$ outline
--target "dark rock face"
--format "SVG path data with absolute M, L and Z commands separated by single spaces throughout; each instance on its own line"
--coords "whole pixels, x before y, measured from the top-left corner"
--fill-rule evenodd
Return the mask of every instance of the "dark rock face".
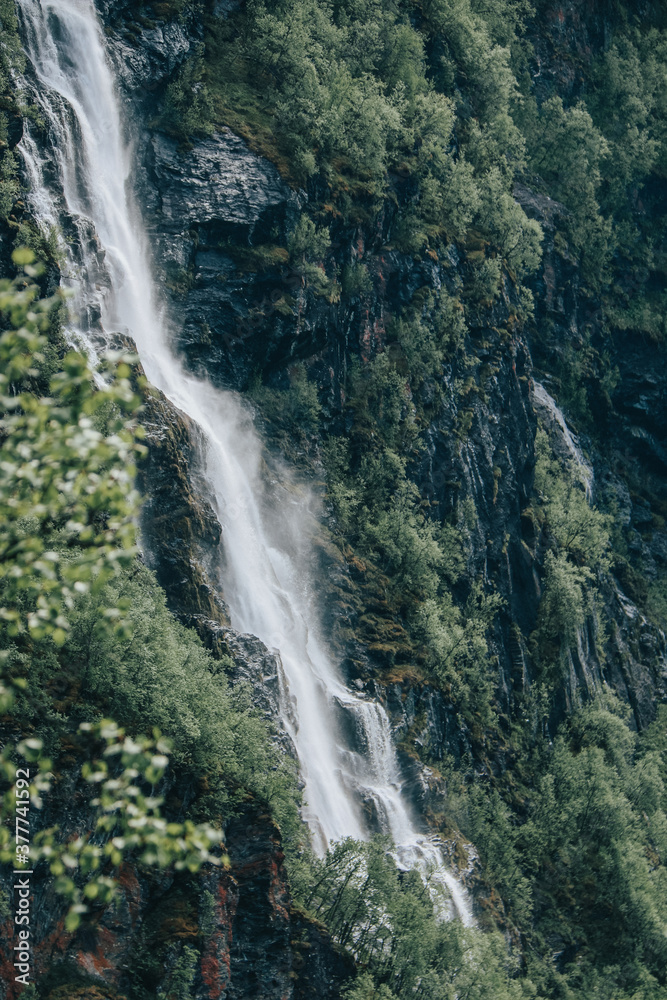
M 655 717 L 656 701 L 667 689 L 667 646 L 664 633 L 645 617 L 619 588 L 615 586 L 612 593 L 605 594 L 607 614 L 614 623 L 609 653 L 609 664 L 606 668 L 605 675 L 613 686 L 630 704 L 637 729 L 642 731 Z
M 637 452 L 654 475 L 667 483 L 667 356 L 649 342 L 628 335 L 618 339 L 614 359 L 622 373 L 613 396 L 616 411 L 623 416 L 622 428 L 617 437 L 631 441 L 631 449 Z
M 272 212 L 284 213 L 289 205 L 294 215 L 300 203 L 295 193 L 286 185 L 273 165 L 250 151 L 242 139 L 226 129 L 209 138 L 198 141 L 189 151 L 180 152 L 176 140 L 156 133 L 151 140 L 153 181 L 159 200 L 160 225 L 168 232 L 181 233 L 193 227 L 229 223 L 251 230 L 263 219 L 267 225 Z
M 192 51 L 194 41 L 192 29 L 178 22 L 171 22 L 142 33 L 142 44 L 140 48 L 130 44 L 120 42 L 114 47 L 115 55 L 115 65 L 121 82 L 134 90 L 143 89 L 149 97 L 157 79 L 169 75 L 180 66 Z
M 256 337 L 258 300 L 269 312 L 281 298 L 282 277 L 243 279 L 234 263 L 233 246 L 251 248 L 272 238 L 284 240 L 286 231 L 294 226 L 303 199 L 287 186 L 274 166 L 251 152 L 240 138 L 225 130 L 210 138 L 198 141 L 188 152 L 180 151 L 176 141 L 161 135 L 154 135 L 145 150 L 145 170 L 141 187 L 141 202 L 147 213 L 157 271 L 173 294 L 171 314 L 177 342 L 184 351 L 190 367 L 224 385 L 243 386 L 252 368 L 264 362 L 268 346 L 264 337 Z
M 187 968 L 189 995 L 195 1000 L 215 1000 L 222 996 L 236 1000 L 336 1000 L 341 984 L 354 973 L 349 959 L 339 954 L 321 929 L 292 910 L 278 834 L 268 818 L 248 807 L 229 827 L 226 842 L 232 864 L 228 870 L 208 868 L 197 876 L 141 870 L 124 863 L 119 873 L 118 905 L 95 909 L 74 935 L 65 929 L 62 902 L 54 895 L 49 877 L 32 876 L 33 895 L 31 913 L 32 975 L 38 978 L 45 997 L 84 996 L 122 1000 L 133 987 L 169 996 L 180 968 Z M 0 932 L 0 995 L 5 1000 L 17 1000 L 21 986 L 14 982 L 12 947 L 15 941 L 9 920 Z
M 178 19 L 155 24 L 152 28 L 141 27 L 133 23 L 132 18 L 136 11 L 134 0 L 96 0 L 96 5 L 111 43 L 109 49 L 118 79 L 127 96 L 131 95 L 132 103 L 140 103 L 144 109 L 149 109 L 154 103 L 154 94 L 193 51 L 202 36 L 201 24 L 190 14 Z M 138 27 L 140 36 L 135 33 Z
M 138 486 L 146 498 L 141 511 L 141 526 L 147 561 L 167 595 L 169 606 L 181 616 L 211 619 L 219 623 L 229 623 L 226 610 L 209 575 L 209 556 L 219 543 L 221 531 L 219 523 L 205 495 L 205 488 L 198 471 L 198 445 L 195 426 L 157 391 L 151 389 L 146 400 L 143 418 L 148 453 L 139 470 Z
M 542 266 L 531 281 L 536 303 L 536 326 L 540 336 L 530 338 L 536 364 L 546 369 L 565 346 L 581 347 L 586 330 L 593 343 L 610 352 L 610 361 L 618 368 L 619 377 L 608 401 L 601 396 L 595 401 L 597 419 L 604 421 L 607 416 L 606 428 L 618 453 L 628 450 L 628 442 L 649 476 L 656 477 L 667 486 L 667 390 L 665 386 L 667 359 L 648 339 L 617 332 L 612 341 L 605 336 L 601 304 L 581 290 L 578 268 L 565 247 L 556 245 L 554 221 L 567 215 L 567 209 L 546 196 L 536 194 L 522 184 L 516 184 L 515 196 L 529 216 L 539 221 L 545 235 Z
M 589 445 L 592 499 L 610 502 L 620 525 L 630 529 L 629 553 L 641 559 L 642 579 L 622 561 L 612 567 L 616 580 L 608 580 L 602 588 L 605 615 L 612 624 L 606 664 L 598 663 L 592 634 L 582 636 L 582 645 L 570 653 L 570 678 L 557 699 L 555 719 L 570 711 L 581 696 L 586 700 L 605 680 L 631 705 L 635 724 L 641 729 L 655 717 L 656 704 L 667 697 L 666 674 L 667 648 L 662 630 L 647 620 L 634 603 L 645 593 L 646 581 L 656 574 L 656 563 L 667 565 L 667 534 L 655 524 L 665 512 L 664 498 L 667 487 L 667 422 L 665 380 L 667 373 L 664 355 L 646 340 L 618 333 L 611 339 L 606 332 L 600 301 L 582 289 L 578 268 L 563 243 L 556 240 L 555 222 L 568 213 L 564 206 L 519 184 L 514 194 L 529 216 L 540 221 L 544 234 L 542 264 L 531 280 L 536 305 L 534 325 L 527 333 L 535 368 L 548 386 L 549 371 L 562 370 L 564 350 L 581 351 L 587 342 L 608 355 L 618 370 L 616 385 L 607 396 L 596 383 L 589 386 L 588 398 L 596 420 L 605 431 L 605 454 Z M 571 451 L 572 429 L 551 425 L 551 449 L 563 458 Z M 644 496 L 628 489 L 627 482 L 644 483 Z M 586 12 L 586 5 L 570 5 L 568 11 Z M 650 547 L 643 537 L 651 529 Z M 550 58 L 558 64 L 558 57 L 552 52 Z
M 278 652 L 269 650 L 256 636 L 242 633 L 201 616 L 183 616 L 185 622 L 195 627 L 203 641 L 216 658 L 228 658 L 232 663 L 228 675 L 233 684 L 244 684 L 251 688 L 253 704 L 274 730 L 274 738 L 281 752 L 297 759 L 296 751 L 290 735 L 281 724 L 281 689 L 284 685 L 282 664 Z
M 180 344 L 191 367 L 224 386 L 243 386 L 250 372 L 259 370 L 278 384 L 288 362 L 304 357 L 333 428 L 342 429 L 342 406 L 348 365 L 355 355 L 369 359 L 386 346 L 386 323 L 421 289 L 448 287 L 454 273 L 465 281 L 466 265 L 452 246 L 450 260 L 418 260 L 385 246 L 393 224 L 390 212 L 372 233 L 360 227 L 340 231 L 334 244 L 339 261 L 362 259 L 372 280 L 372 291 L 365 299 L 333 304 L 302 289 L 299 278 L 284 262 L 239 269 L 236 250 L 264 245 L 270 237 L 283 242 L 307 197 L 287 187 L 275 167 L 248 150 L 243 141 L 226 130 L 183 153 L 172 139 L 156 134 L 147 145 L 141 197 L 148 210 L 157 267 L 172 291 L 172 310 Z M 513 695 L 531 682 L 524 639 L 534 629 L 540 596 L 540 555 L 522 515 L 532 491 L 537 403 L 530 393 L 534 368 L 526 336 L 514 331 L 512 288 L 507 284 L 496 304 L 472 318 L 467 339 L 465 372 L 455 360 L 444 373 L 442 405 L 424 434 L 426 449 L 412 475 L 436 517 L 448 515 L 461 500 L 473 502 L 476 519 L 468 550 L 468 577 L 492 580 L 505 603 L 493 636 L 493 653 L 498 659 L 498 690 L 502 709 L 510 709 Z M 590 320 L 590 303 L 580 295 L 577 267 L 555 241 L 556 223 L 567 210 L 552 200 L 518 184 L 514 196 L 545 230 L 545 260 L 533 283 L 537 304 L 537 323 L 548 318 L 554 341 L 574 339 Z M 572 663 L 554 703 L 553 726 L 583 698 L 591 697 L 604 681 L 611 681 L 634 706 L 638 726 L 651 719 L 656 682 L 661 687 L 663 644 L 656 636 L 651 661 L 638 684 L 645 694 L 631 697 L 623 670 L 603 668 L 597 661 L 592 633 L 571 656 Z M 636 376 L 629 376 L 626 407 L 635 423 L 626 428 L 658 462 L 662 382 L 646 373 L 647 358 L 638 347 L 633 354 Z M 341 633 L 353 631 L 364 609 L 345 611 L 345 572 L 334 566 L 341 601 L 327 624 L 343 636 L 338 650 L 354 676 L 368 677 L 376 670 L 374 649 L 359 649 Z M 571 459 L 571 434 L 564 422 L 551 435 L 555 453 Z M 277 308 L 292 288 L 298 303 L 298 314 Z M 610 591 L 608 608 L 624 629 L 627 623 Z M 184 613 L 216 618 L 206 611 L 183 608 Z M 340 631 L 340 612 L 348 624 Z
M 450 512 L 457 501 L 472 499 L 477 518 L 470 555 L 469 573 L 494 579 L 508 603 L 513 617 L 526 625 L 530 614 L 524 603 L 526 584 L 523 555 L 519 552 L 521 540 L 521 512 L 530 498 L 534 464 L 533 447 L 536 419 L 529 393 L 530 355 L 522 338 L 496 335 L 490 327 L 475 331 L 477 344 L 473 340 L 471 353 L 477 364 L 471 369 L 482 392 L 472 392 L 465 402 L 469 429 L 465 435 L 456 432 L 460 419 L 461 401 L 456 399 L 453 383 L 460 373 L 453 372 L 445 378 L 450 392 L 443 412 L 427 431 L 427 456 L 419 481 L 426 496 L 436 503 L 441 516 Z

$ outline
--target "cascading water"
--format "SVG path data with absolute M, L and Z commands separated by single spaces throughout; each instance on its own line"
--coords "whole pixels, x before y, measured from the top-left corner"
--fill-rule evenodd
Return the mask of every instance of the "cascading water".
M 578 441 L 569 429 L 564 414 L 552 397 L 541 383 L 535 382 L 532 389 L 533 402 L 542 413 L 548 415 L 549 419 L 556 428 L 576 474 L 584 487 L 588 501 L 592 503 L 594 478 L 593 469 L 584 456 Z
M 279 652 L 285 679 L 284 723 L 296 746 L 305 787 L 304 815 L 318 850 L 348 835 L 360 840 L 370 835 L 361 803 L 372 803 L 381 830 L 392 835 L 399 865 L 420 868 L 437 898 L 437 886 L 447 887 L 438 904 L 443 913 L 450 899 L 455 913 L 468 925 L 473 920 L 464 890 L 445 867 L 437 841 L 417 832 L 400 789 L 402 782 L 388 718 L 381 705 L 352 694 L 343 683 L 321 640 L 310 572 L 309 500 L 293 490 L 278 503 L 279 487 L 262 477 L 261 446 L 241 399 L 187 373 L 170 349 L 165 321 L 156 301 L 140 217 L 131 195 L 132 148 L 125 141 L 114 85 L 93 0 L 19 0 L 25 47 L 37 82 L 34 90 L 49 130 L 48 171 L 35 143 L 27 135 L 22 144 L 34 213 L 46 226 L 59 222 L 78 236 L 63 273 L 74 289 L 79 333 L 91 345 L 91 319 L 104 330 L 127 332 L 134 340 L 148 379 L 199 426 L 204 443 L 206 476 L 222 527 L 221 580 L 235 629 L 254 634 Z M 361 736 L 362 750 L 350 748 L 345 738 L 351 720 Z

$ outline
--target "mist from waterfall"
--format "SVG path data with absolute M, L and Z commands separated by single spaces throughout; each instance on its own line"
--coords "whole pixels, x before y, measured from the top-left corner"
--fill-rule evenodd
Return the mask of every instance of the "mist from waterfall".
M 167 323 L 156 296 L 140 213 L 132 198 L 133 147 L 126 140 L 112 74 L 93 0 L 18 0 L 24 42 L 37 84 L 33 89 L 48 128 L 50 147 L 42 152 L 28 134 L 21 143 L 33 212 L 44 227 L 60 223 L 77 234 L 63 268 L 64 282 L 74 288 L 74 326 L 89 348 L 95 348 L 95 331 L 122 332 L 133 338 L 148 380 L 199 427 L 203 443 L 206 481 L 223 530 L 219 556 L 220 580 L 234 628 L 258 636 L 267 646 L 278 650 L 284 674 L 283 723 L 295 743 L 305 787 L 303 815 L 320 854 L 332 842 L 348 836 L 364 840 L 372 833 L 365 818 L 368 811 L 376 815 L 379 828 L 393 838 L 399 865 L 419 868 L 433 886 L 444 886 L 441 911 L 449 895 L 456 913 L 467 925 L 473 921 L 464 889 L 446 869 L 437 841 L 419 832 L 406 802 L 389 720 L 382 706 L 349 691 L 332 661 L 320 629 L 311 538 L 318 527 L 307 492 L 268 481 L 251 414 L 236 393 L 222 391 L 187 372 L 170 348 Z M 345 734 L 357 733 L 354 747 Z

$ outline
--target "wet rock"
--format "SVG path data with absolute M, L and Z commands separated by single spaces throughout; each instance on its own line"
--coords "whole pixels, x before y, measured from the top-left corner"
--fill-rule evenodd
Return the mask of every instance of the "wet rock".
M 564 415 L 553 399 L 541 384 L 533 383 L 531 401 L 543 427 L 547 432 L 552 451 L 566 467 L 569 473 L 575 475 L 584 485 L 588 496 L 592 497 L 594 477 L 592 468 L 582 453 L 577 437 L 568 426 Z
M 282 664 L 277 650 L 270 650 L 255 636 L 243 633 L 200 616 L 190 616 L 183 620 L 196 628 L 205 645 L 211 650 L 216 658 L 229 658 L 232 662 L 227 672 L 232 684 L 246 684 L 252 690 L 252 703 L 263 716 L 275 732 L 275 739 L 282 751 L 296 760 L 297 754 L 291 737 L 281 723 L 285 701 L 286 684 Z M 292 717 L 291 722 L 296 726 L 296 720 Z M 289 714 L 289 705 L 285 709 Z
M 145 558 L 166 593 L 169 607 L 183 617 L 199 616 L 221 624 L 228 623 L 227 611 L 212 579 L 209 563 L 221 537 L 220 525 L 206 496 L 207 489 L 199 468 L 200 452 L 196 428 L 188 418 L 174 407 L 161 393 L 152 389 L 147 392 L 142 420 L 146 433 L 147 456 L 139 466 L 138 486 L 145 498 L 141 509 L 140 522 Z
M 153 135 L 145 150 L 145 170 L 139 180 L 139 198 L 147 213 L 156 271 L 171 294 L 171 313 L 179 344 L 184 350 L 191 367 L 223 385 L 243 386 L 250 371 L 271 354 L 264 329 L 276 320 L 280 328 L 270 338 L 276 340 L 295 325 L 286 302 L 301 280 L 290 275 L 284 246 L 305 198 L 293 191 L 282 179 L 275 166 L 250 151 L 244 141 L 226 129 L 209 138 L 197 141 L 187 152 L 180 149 L 176 141 L 162 134 Z M 263 266 L 259 273 L 244 274 L 233 247 L 250 248 L 268 241 L 276 248 L 275 263 Z
M 161 79 L 170 77 L 179 66 L 186 60 L 193 50 L 196 40 L 186 26 L 178 22 L 170 22 L 142 32 L 141 46 L 132 45 L 117 37 L 111 50 L 114 57 L 114 66 L 120 84 L 126 91 L 149 99 Z
M 127 862 L 118 870 L 118 902 L 105 907 L 94 906 L 76 933 L 66 931 L 62 900 L 53 892 L 53 880 L 40 871 L 31 878 L 33 893 L 31 915 L 32 974 L 49 996 L 78 996 L 85 985 L 91 997 L 117 1000 L 140 987 L 158 995 L 169 995 L 176 985 L 175 973 L 188 948 L 193 960 L 189 990 L 194 1000 L 224 997 L 244 1000 L 336 1000 L 343 982 L 353 974 L 352 962 L 337 951 L 324 931 L 292 909 L 278 831 L 269 818 L 250 804 L 228 826 L 225 840 L 231 863 L 229 869 L 207 867 L 197 875 L 144 869 Z M 14 982 L 12 949 L 16 934 L 10 920 L 5 921 L 0 932 L 0 995 L 5 1000 L 17 1000 L 21 987 Z M 69 809 L 70 830 L 86 822 L 86 811 Z
M 22 115 L 17 111 L 7 113 L 7 145 L 9 149 L 14 149 L 22 139 L 24 132 L 24 120 Z
M 161 228 L 177 232 L 213 224 L 226 223 L 253 229 L 262 218 L 268 226 L 273 213 L 295 213 L 299 206 L 299 198 L 282 179 L 276 167 L 250 151 L 242 139 L 226 129 L 209 138 L 197 141 L 189 151 L 180 151 L 176 140 L 160 134 L 154 135 L 151 142 L 153 155 L 152 166 L 154 184 L 159 197 L 159 216 Z

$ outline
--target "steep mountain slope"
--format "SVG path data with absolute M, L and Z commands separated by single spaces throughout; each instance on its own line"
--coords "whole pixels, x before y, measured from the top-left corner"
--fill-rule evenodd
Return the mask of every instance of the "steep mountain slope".
M 387 705 L 415 812 L 448 844 L 452 865 L 470 887 L 481 927 L 503 929 L 518 960 L 505 982 L 483 981 L 477 996 L 652 997 L 664 996 L 664 704 L 667 700 L 664 364 L 665 25 L 661 5 L 517 3 L 374 2 L 186 3 L 135 4 L 98 1 L 136 146 L 136 187 L 178 351 L 191 371 L 246 395 L 267 442 L 266 475 L 273 481 L 310 482 L 323 504 L 317 547 L 325 634 L 350 686 Z M 194 429 L 163 398 L 152 397 L 146 411 L 149 453 L 140 475 L 145 556 L 178 619 L 193 627 L 233 679 L 248 680 L 265 715 L 279 714 L 270 655 L 233 633 L 211 551 L 221 538 Z M 256 981 L 248 979 L 249 953 L 230 970 L 230 983 L 206 982 L 203 951 L 192 994 L 234 996 L 337 995 L 352 972 L 316 924 L 289 907 L 279 848 L 269 816 L 258 814 L 248 841 L 238 836 L 238 869 L 218 881 L 277 878 L 281 886 L 246 887 L 245 914 L 218 922 L 232 940 L 271 942 Z M 432 979 L 371 957 L 352 997 L 445 996 L 455 987 L 453 950 Z M 88 971 L 93 979 L 135 996 L 177 994 L 169 978 L 129 983 L 115 972 Z M 367 915 L 341 928 L 332 901 L 315 900 L 335 939 L 354 951 Z M 188 940 L 212 946 L 200 921 L 169 936 L 170 970 L 187 959 Z M 28 207 L 11 199 L 3 240 L 27 241 L 33 226 Z M 141 890 L 141 935 L 150 934 L 154 899 L 173 889 L 161 884 Z M 307 880 L 294 857 L 289 876 L 299 903 L 315 908 Z M 11 104 L 6 148 L 21 139 Z M 55 281 L 58 262 L 42 239 L 40 246 Z

